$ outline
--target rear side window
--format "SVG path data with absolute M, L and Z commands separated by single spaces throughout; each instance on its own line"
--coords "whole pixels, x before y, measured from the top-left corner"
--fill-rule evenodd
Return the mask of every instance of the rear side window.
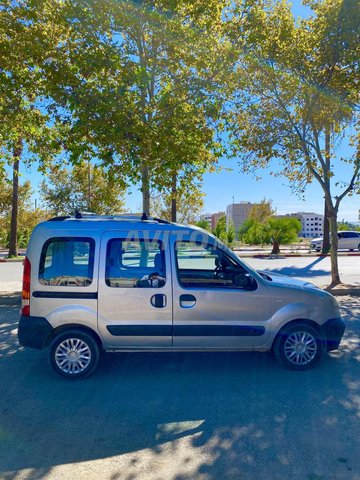
M 118 288 L 160 288 L 165 285 L 166 280 L 164 252 L 160 241 L 138 240 L 130 240 L 116 238 L 109 241 L 107 247 L 105 282 L 107 286 Z
M 42 249 L 39 270 L 39 282 L 44 285 L 53 286 L 62 286 L 85 287 L 90 285 L 93 279 L 95 240 L 85 237 L 61 237 L 59 238 L 53 238 L 46 241 Z

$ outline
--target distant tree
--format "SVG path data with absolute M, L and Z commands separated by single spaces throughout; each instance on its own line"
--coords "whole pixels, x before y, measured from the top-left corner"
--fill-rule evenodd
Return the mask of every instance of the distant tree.
M 196 226 L 197 226 L 205 230 L 211 231 L 211 227 L 208 221 L 204 219 L 200 219 L 200 220 L 196 222 Z
M 229 245 L 231 245 L 235 239 L 236 235 L 236 232 L 234 226 L 232 222 L 228 223 L 227 222 L 226 216 L 225 215 L 221 217 L 220 217 L 216 224 L 214 229 L 212 229 L 212 233 L 223 242 Z
M 256 221 L 256 220 L 247 219 L 241 226 L 239 229 L 238 234 L 240 241 L 246 244 L 255 245 L 264 245 L 270 243 L 270 238 L 269 233 L 265 225 L 265 222 Z
M 342 221 L 338 223 L 338 231 L 345 230 L 356 231 L 360 231 L 360 225 L 357 225 L 353 223 L 342 220 Z
M 276 254 L 280 253 L 280 244 L 288 244 L 296 241 L 301 228 L 301 224 L 297 219 L 291 218 L 279 218 L 273 217 L 264 222 L 248 219 L 243 225 L 239 233 L 240 238 L 244 243 L 258 245 L 262 245 L 271 243 L 273 247 L 272 254 Z
M 264 223 L 270 219 L 275 213 L 275 209 L 272 206 L 272 202 L 271 200 L 267 200 L 264 198 L 265 199 L 261 200 L 260 204 L 253 205 L 249 212 L 248 218 L 251 220 L 258 221 L 256 222 Z
M 124 192 L 120 189 L 118 180 L 101 168 L 93 165 L 89 162 L 83 162 L 71 168 L 66 168 L 58 166 L 54 166 L 49 169 L 46 179 L 41 184 L 41 198 L 46 209 L 54 215 L 73 214 L 76 209 L 83 211 L 90 211 L 99 214 L 109 214 L 120 213 L 124 208 Z
M 151 204 L 152 216 L 158 217 L 170 221 L 188 224 L 195 224 L 203 208 L 204 204 L 203 200 L 204 194 L 201 189 L 201 185 L 192 178 L 192 175 L 187 175 L 183 172 L 174 176 L 174 182 L 167 189 L 164 183 L 161 187 L 162 191 L 157 195 L 151 199 Z
M 227 235 L 227 243 L 231 245 L 234 241 L 236 237 L 236 232 L 234 224 L 231 220 L 230 222 L 227 223 L 227 231 L 226 229 Z
M 276 254 L 280 253 L 280 244 L 289 244 L 296 241 L 298 238 L 298 234 L 301 229 L 301 224 L 298 219 L 290 218 L 270 218 L 267 224 L 268 233 L 273 247 L 271 253 Z
M 30 182 L 28 181 L 23 184 L 19 183 L 18 194 L 17 234 L 16 241 L 18 248 L 25 248 L 29 240 L 31 232 L 38 223 L 46 219 L 49 215 L 47 212 L 39 209 L 34 209 L 32 205 L 31 196 L 32 192 Z M 10 241 L 12 206 L 13 187 L 10 180 L 4 178 L 0 183 L 0 245 L 9 249 Z

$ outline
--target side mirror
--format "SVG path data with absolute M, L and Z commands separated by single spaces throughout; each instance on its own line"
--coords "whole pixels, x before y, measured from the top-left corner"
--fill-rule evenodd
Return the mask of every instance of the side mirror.
M 244 275 L 244 289 L 250 291 L 252 291 L 256 289 L 257 288 L 257 284 L 254 278 L 248 273 Z

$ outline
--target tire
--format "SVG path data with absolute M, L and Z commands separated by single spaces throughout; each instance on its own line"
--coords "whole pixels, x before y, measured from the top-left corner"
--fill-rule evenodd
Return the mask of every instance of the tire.
M 360 243 L 358 246 L 358 250 L 360 251 Z
M 71 379 L 85 378 L 92 374 L 98 365 L 100 357 L 100 349 L 95 339 L 89 334 L 83 331 L 76 329 L 72 329 L 61 333 L 56 337 L 52 341 L 49 348 L 48 355 L 49 362 L 52 368 L 58 375 Z
M 323 353 L 323 344 L 321 336 L 317 330 L 309 325 L 300 322 L 283 328 L 278 334 L 273 346 L 273 350 L 275 357 L 281 365 L 292 370 L 305 370 L 311 368 L 321 357 Z

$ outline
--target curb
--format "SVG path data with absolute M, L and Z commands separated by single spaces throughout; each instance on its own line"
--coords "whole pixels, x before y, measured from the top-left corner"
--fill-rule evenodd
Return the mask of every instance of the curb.
M 348 296 L 346 295 L 353 296 L 360 296 L 360 287 L 352 287 L 348 286 L 350 287 L 340 288 L 328 289 L 326 288 L 322 289 L 335 296 Z
M 14 259 L 10 259 L 0 258 L 0 263 L 21 263 L 23 262 L 25 257 L 24 258 Z
M 21 302 L 21 294 L 20 292 L 2 293 L 0 291 L 0 305 L 4 305 L 13 306 L 17 305 L 20 306 Z
M 234 253 L 238 255 L 241 258 L 246 258 L 269 259 L 273 259 L 298 258 L 311 258 L 315 257 L 317 258 L 321 257 L 322 258 L 331 257 L 329 253 L 324 255 L 320 253 L 282 253 L 278 254 L 264 253 L 251 253 L 243 252 L 240 250 L 234 250 Z M 360 256 L 360 252 L 358 253 L 351 252 L 345 253 L 338 254 L 338 257 L 356 257 Z

